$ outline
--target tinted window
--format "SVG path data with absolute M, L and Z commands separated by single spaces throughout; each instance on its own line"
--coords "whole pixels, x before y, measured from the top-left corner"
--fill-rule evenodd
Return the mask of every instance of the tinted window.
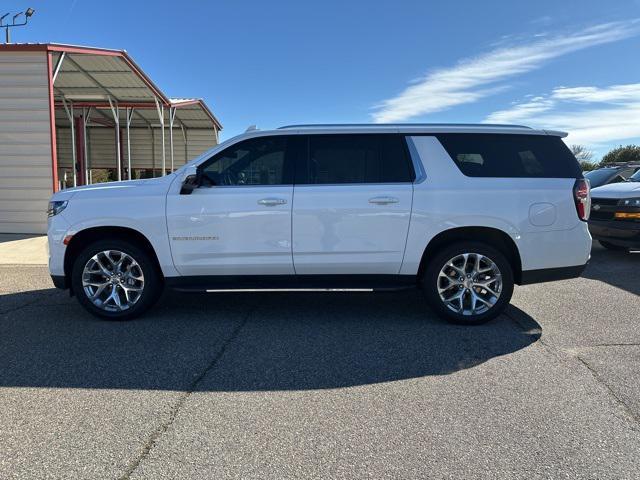
M 413 174 L 406 151 L 404 138 L 398 135 L 358 135 L 343 134 L 339 135 L 309 135 L 307 171 L 301 171 L 297 183 L 320 184 L 375 183 L 388 183 L 409 182 L 413 181 Z
M 599 169 L 583 173 L 585 177 L 589 180 L 592 188 L 603 185 L 608 182 L 611 176 L 616 172 L 610 169 Z
M 624 179 L 629 178 L 635 171 L 634 169 L 630 168 L 624 168 L 626 169 L 622 169 L 617 173 Z
M 228 148 L 215 156 L 203 165 L 203 174 L 215 185 L 279 185 L 292 183 L 292 179 L 287 166 L 286 152 L 287 136 L 274 136 L 272 137 L 261 137 L 243 141 Z
M 579 164 L 571 152 L 559 137 L 543 135 L 483 134 L 442 134 L 436 136 L 464 175 L 475 177 L 538 177 L 561 178 L 578 178 L 582 176 Z
M 590 184 L 591 184 L 591 188 L 599 187 L 606 184 L 611 182 L 615 177 L 617 170 L 613 168 L 601 168 L 603 169 L 592 170 L 584 173 L 584 177 L 588 179 Z

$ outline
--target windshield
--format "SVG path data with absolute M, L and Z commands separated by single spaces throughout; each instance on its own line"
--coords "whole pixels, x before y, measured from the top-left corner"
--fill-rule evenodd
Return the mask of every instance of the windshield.
M 592 187 L 600 185 L 605 183 L 611 177 L 612 173 L 616 173 L 611 169 L 599 169 L 591 171 L 583 173 L 585 177 L 590 181 Z
M 635 182 L 640 182 L 640 170 L 637 170 L 635 174 L 630 177 L 629 177 L 628 181 Z

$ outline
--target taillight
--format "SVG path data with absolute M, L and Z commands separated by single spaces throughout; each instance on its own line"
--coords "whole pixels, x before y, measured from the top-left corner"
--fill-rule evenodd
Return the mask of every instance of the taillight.
M 590 189 L 590 182 L 586 179 L 582 178 L 576 180 L 573 190 L 576 208 L 579 219 L 586 222 L 589 218 L 591 204 Z

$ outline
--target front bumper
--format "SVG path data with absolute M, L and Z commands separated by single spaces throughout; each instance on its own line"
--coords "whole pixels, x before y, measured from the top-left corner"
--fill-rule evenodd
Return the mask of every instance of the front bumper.
M 589 230 L 593 238 L 606 241 L 616 245 L 627 247 L 636 247 L 640 248 L 640 222 L 636 221 L 612 220 L 589 220 Z
M 48 246 L 49 254 L 48 265 L 51 276 L 65 276 L 64 265 L 64 261 L 66 250 L 66 246 L 63 241 L 69 231 L 70 225 L 64 216 L 64 212 L 48 218 Z
M 69 288 L 69 287 L 66 276 L 64 275 L 51 275 L 51 278 L 53 283 L 56 288 L 65 290 Z

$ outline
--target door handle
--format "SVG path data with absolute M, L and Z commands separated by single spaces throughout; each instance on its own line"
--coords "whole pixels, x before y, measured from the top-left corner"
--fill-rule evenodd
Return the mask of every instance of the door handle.
M 369 203 L 383 205 L 394 203 L 398 203 L 399 199 L 395 197 L 385 196 L 382 196 L 378 197 L 374 197 L 369 199 Z
M 261 199 L 256 202 L 260 205 L 266 206 L 270 206 L 283 205 L 287 203 L 287 199 L 277 198 L 263 198 L 265 199 Z

